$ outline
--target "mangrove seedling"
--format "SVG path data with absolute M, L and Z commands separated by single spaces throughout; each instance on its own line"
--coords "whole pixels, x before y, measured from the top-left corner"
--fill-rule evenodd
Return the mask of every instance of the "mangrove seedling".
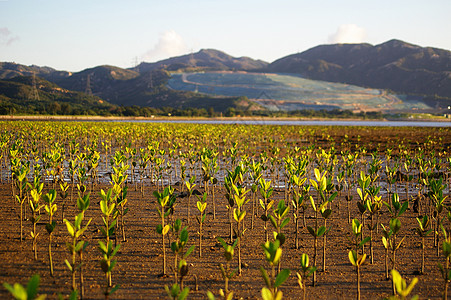
M 393 283 L 395 287 L 395 291 L 396 291 L 394 295 L 389 297 L 388 299 L 391 300 L 406 300 L 409 295 L 418 281 L 418 278 L 414 277 L 408 287 L 406 281 L 402 277 L 397 270 L 393 269 L 391 272 Z M 418 299 L 418 295 L 416 295 L 411 298 L 411 300 L 416 300 Z
M 29 201 L 30 207 L 32 214 L 30 220 L 32 223 L 32 231 L 30 232 L 32 239 L 32 248 L 34 252 L 34 259 L 37 260 L 37 239 L 39 234 L 36 230 L 36 226 L 42 216 L 39 213 L 41 208 L 45 206 L 40 203 L 43 188 L 43 184 L 38 181 L 36 177 L 35 178 L 32 187 L 30 184 L 31 192 L 30 190 L 31 198 Z
M 182 300 L 186 299 L 189 294 L 189 289 L 190 288 L 186 287 L 183 289 L 181 289 L 179 285 L 176 282 L 169 290 L 169 288 L 166 284 L 165 289 L 166 291 L 170 300 Z
M 24 217 L 23 206 L 24 203 L 26 198 L 27 180 L 27 175 L 29 172 L 29 166 L 27 165 L 21 165 L 21 166 L 14 169 L 14 171 L 13 175 L 15 178 L 15 185 L 19 192 L 18 196 L 16 193 L 15 197 L 20 206 L 20 239 L 22 242 L 23 238 L 23 221 Z
M 234 269 L 235 270 L 230 270 L 230 263 L 233 258 L 234 252 L 234 248 L 236 247 L 238 239 L 236 239 L 232 245 L 229 245 L 220 237 L 217 238 L 224 250 L 224 255 L 226 259 L 226 264 L 225 269 L 223 264 L 221 262 L 219 265 L 224 283 L 224 290 L 220 288 L 219 292 L 220 296 L 227 300 L 233 299 L 233 292 L 229 291 L 228 284 L 229 282 L 234 276 L 238 270 L 238 268 Z
M 171 249 L 175 256 L 174 261 L 174 265 L 173 269 L 175 281 L 175 283 L 179 283 L 181 288 L 183 288 L 183 278 L 187 275 L 188 271 L 188 266 L 186 262 L 186 258 L 191 254 L 194 249 L 194 244 L 184 253 L 184 249 L 188 241 L 188 230 L 185 226 L 180 232 L 181 224 L 180 218 L 174 222 L 173 229 L 174 233 L 178 234 L 176 240 L 171 243 Z M 178 280 L 179 275 L 180 277 L 180 284 Z M 179 256 L 182 257 L 179 262 Z
M 298 284 L 303 292 L 303 300 L 305 300 L 306 296 L 306 282 L 309 276 L 313 274 L 316 270 L 316 266 L 309 266 L 309 258 L 307 254 L 303 253 L 301 257 L 301 273 L 297 272 L 296 273 L 298 280 Z
M 434 246 L 437 247 L 437 256 L 439 253 L 439 238 L 441 223 L 441 219 L 440 215 L 445 207 L 445 201 L 447 197 L 443 195 L 443 190 L 445 189 L 446 185 L 442 183 L 444 178 L 440 177 L 439 179 L 429 179 L 427 183 L 429 190 L 428 195 L 432 202 L 435 208 L 434 217 L 436 221 L 435 224 Z
M 84 241 L 80 241 L 78 240 L 83 234 L 86 230 L 90 223 L 92 219 L 91 218 L 83 228 L 82 223 L 84 217 L 84 213 L 82 212 L 75 217 L 74 225 L 66 219 L 64 219 L 68 232 L 72 238 L 72 242 L 67 242 L 66 245 L 72 257 L 72 261 L 70 263 L 66 258 L 65 263 L 72 274 L 72 289 L 73 291 L 77 290 L 76 281 L 76 270 L 79 269 L 82 277 L 82 270 L 81 268 L 82 260 L 77 266 L 76 261 L 76 254 L 81 252 L 87 247 L 88 243 Z
M 268 240 L 268 235 L 267 222 L 269 219 L 269 211 L 272 207 L 274 203 L 274 200 L 269 200 L 272 195 L 273 191 L 273 187 L 271 187 L 271 180 L 267 181 L 263 178 L 259 178 L 259 189 L 260 193 L 263 198 L 259 200 L 261 206 L 263 210 L 263 214 L 262 214 L 261 218 L 264 222 L 265 238 L 266 243 Z
M 390 220 L 388 229 L 381 223 L 383 236 L 382 239 L 383 245 L 385 249 L 385 267 L 386 279 L 389 279 L 388 274 L 388 253 L 390 250 L 392 255 L 391 258 L 392 268 L 390 269 L 395 269 L 396 263 L 396 252 L 401 245 L 405 237 L 398 243 L 396 239 L 397 234 L 401 228 L 401 223 L 398 218 L 395 218 Z
M 69 185 L 67 182 L 63 181 L 59 186 L 60 186 L 60 192 L 59 194 L 62 200 L 62 215 L 61 220 L 64 220 L 65 206 L 66 198 L 68 197 L 69 193 L 68 191 Z
M 294 189 L 294 192 L 292 196 L 292 204 L 294 208 L 293 216 L 294 216 L 296 232 L 295 239 L 295 245 L 296 249 L 299 249 L 300 245 L 299 244 L 299 218 L 300 220 L 299 212 L 299 208 L 302 208 L 303 220 L 303 224 L 304 228 L 306 226 L 305 221 L 305 211 L 307 206 L 306 201 L 309 197 L 310 185 L 300 185 L 302 186 L 298 189 L 300 190 Z M 302 182 L 306 182 L 306 178 L 303 178 Z
M 47 231 L 49 235 L 49 244 L 48 249 L 49 257 L 50 271 L 52 278 L 54 275 L 53 264 L 51 248 L 53 232 L 56 226 L 56 221 L 52 219 L 54 215 L 57 210 L 57 204 L 55 203 L 56 197 L 56 191 L 54 190 L 50 190 L 49 193 L 43 195 L 43 199 L 46 204 L 45 205 L 45 210 L 49 216 L 49 222 L 45 225 Z
M 40 279 L 39 275 L 33 275 L 28 282 L 26 287 L 25 287 L 18 283 L 11 285 L 5 282 L 3 285 L 11 294 L 14 298 L 14 299 L 21 300 L 42 300 L 46 299 L 46 295 L 37 296 Z
M 325 225 L 319 226 L 318 223 L 318 211 L 322 214 L 325 220 L 328 218 L 332 211 L 329 209 L 327 209 L 327 205 L 336 197 L 337 193 L 336 191 L 331 195 L 326 195 L 328 188 L 328 180 L 326 176 L 327 171 L 321 174 L 318 168 L 314 168 L 315 179 L 317 180 L 310 179 L 310 183 L 317 192 L 319 200 L 318 206 L 315 202 L 314 198 L 310 195 L 310 199 L 311 205 L 315 213 L 314 220 L 315 218 L 315 227 L 307 226 L 308 231 L 314 238 L 314 265 L 317 266 L 317 260 L 318 238 L 326 234 L 328 230 Z M 313 282 L 315 286 L 316 280 L 316 270 L 313 274 Z M 325 261 L 323 258 L 323 269 L 325 266 Z M 325 254 L 325 249 L 323 246 L 324 256 Z
M 191 197 L 194 191 L 194 187 L 197 185 L 193 182 L 195 182 L 196 178 L 197 177 L 193 176 L 188 180 L 190 181 L 185 181 L 185 185 L 187 189 L 188 193 L 188 197 L 187 214 L 187 221 L 189 227 L 190 221 L 190 211 L 191 201 Z
M 120 218 L 120 224 L 119 224 L 121 231 L 122 237 L 122 241 L 125 242 L 126 241 L 125 224 L 124 218 L 127 213 L 128 213 L 129 209 L 130 208 L 125 208 L 126 205 L 128 201 L 127 196 L 128 187 L 126 185 L 121 191 L 117 197 L 116 199 L 117 205 L 119 208 L 117 211 Z
M 366 259 L 366 254 L 359 254 L 354 250 L 352 250 L 348 252 L 348 256 L 351 263 L 356 268 L 357 280 L 357 299 L 361 300 L 360 299 L 361 297 L 360 288 L 360 269 L 361 267 L 364 263 Z
M 244 209 L 244 205 L 250 201 L 250 198 L 246 199 L 246 195 L 250 190 L 246 190 L 245 186 L 237 186 L 232 184 L 233 189 L 235 192 L 234 199 L 236 206 L 233 210 L 233 216 L 237 226 L 236 234 L 238 241 L 237 248 L 238 246 L 238 272 L 240 276 L 242 270 L 241 259 L 241 246 L 242 238 L 246 230 L 244 224 L 244 218 L 247 212 Z
M 283 293 L 278 289 L 286 280 L 290 274 L 290 269 L 284 269 L 276 275 L 276 267 L 279 263 L 282 255 L 282 248 L 280 248 L 280 240 L 276 240 L 273 242 L 269 241 L 262 245 L 264 252 L 266 260 L 269 264 L 271 268 L 271 272 L 269 275 L 265 268 L 261 267 L 260 268 L 262 276 L 265 282 L 265 287 L 262 288 L 261 293 L 263 300 L 271 300 L 282 299 Z
M 357 254 L 362 253 L 363 255 L 363 245 L 372 239 L 369 237 L 364 238 L 363 235 L 363 224 L 357 219 L 353 219 L 351 229 L 352 227 L 352 233 L 354 237 L 353 245 Z
M 422 260 L 420 274 L 424 274 L 424 265 L 425 259 L 424 261 L 425 249 L 425 239 L 432 231 L 432 229 L 428 229 L 429 225 L 429 219 L 427 215 L 422 216 L 424 217 L 417 217 L 416 219 L 418 223 L 418 227 L 416 228 L 416 232 L 420 235 L 421 239 L 422 256 Z
M 446 230 L 441 226 L 442 231 L 444 236 L 444 240 L 442 244 L 442 247 L 443 255 L 445 259 L 445 264 L 443 265 L 439 263 L 438 264 L 442 277 L 444 281 L 444 286 L 443 299 L 449 299 L 447 298 L 448 292 L 448 286 L 449 282 L 451 279 L 451 269 L 449 265 L 450 264 L 451 250 L 451 236 L 448 236 Z
M 285 205 L 285 200 L 281 199 L 278 204 L 276 209 L 274 209 L 273 213 L 274 214 L 269 217 L 272 224 L 276 231 L 273 232 L 274 238 L 280 241 L 280 246 L 281 246 L 285 243 L 286 237 L 284 233 L 282 233 L 282 229 L 289 223 L 290 219 L 287 215 L 289 211 L 289 207 Z M 280 271 L 280 263 L 278 266 L 278 271 Z
M 160 222 L 156 228 L 157 233 L 162 236 L 162 241 L 163 263 L 163 271 L 162 275 L 165 276 L 166 274 L 166 264 L 165 241 L 165 235 L 170 231 L 170 225 L 168 224 L 165 225 L 165 219 L 170 213 L 170 211 L 165 211 L 165 207 L 169 202 L 171 197 L 176 197 L 173 195 L 174 189 L 170 186 L 165 188 L 161 193 L 157 191 L 153 193 L 156 198 L 158 203 L 157 210 L 160 218 Z
M 107 248 L 110 242 L 110 238 L 116 233 L 117 216 L 118 212 L 116 208 L 117 207 L 116 203 L 112 194 L 114 189 L 109 188 L 106 193 L 102 188 L 100 194 L 101 198 L 100 205 L 101 211 L 103 215 L 102 218 L 103 224 L 104 226 L 100 228 L 100 230 L 105 238 L 105 244 Z M 110 276 L 109 282 L 109 286 L 113 285 L 112 284 L 111 279 L 111 272 L 107 272 L 107 275 Z
M 401 204 L 399 196 L 396 192 L 391 195 L 391 205 L 385 201 L 384 204 L 388 209 L 393 218 L 397 218 L 401 216 L 407 209 L 409 205 L 408 199 L 402 203 Z
M 104 292 L 105 300 L 107 300 L 111 294 L 115 292 L 119 287 L 119 285 L 116 285 L 110 289 L 108 287 L 112 286 L 111 281 L 111 273 L 117 262 L 114 258 L 116 254 L 120 247 L 120 243 L 115 247 L 113 247 L 113 242 L 111 241 L 107 242 L 106 244 L 99 240 L 99 248 L 103 256 L 102 260 L 100 261 L 100 265 L 102 270 L 105 274 L 105 288 Z
M 253 159 L 250 165 L 250 171 L 249 173 L 251 181 L 251 187 L 252 197 L 251 195 L 252 203 L 252 210 L 251 225 L 251 229 L 255 228 L 254 227 L 254 219 L 256 212 L 255 213 L 256 199 L 256 193 L 259 186 L 259 181 L 262 175 L 262 167 L 260 162 L 256 163 Z
M 197 208 L 199 212 L 199 216 L 196 216 L 196 219 L 199 225 L 199 231 L 197 232 L 199 236 L 199 257 L 203 256 L 202 255 L 202 242 L 203 228 L 203 224 L 205 221 L 206 217 L 207 197 L 207 193 L 205 192 L 202 197 L 196 196 L 199 199 L 196 203 Z

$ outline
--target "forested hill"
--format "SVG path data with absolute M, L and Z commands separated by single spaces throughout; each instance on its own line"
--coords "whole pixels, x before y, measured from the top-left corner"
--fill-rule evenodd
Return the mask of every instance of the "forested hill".
M 300 74 L 311 79 L 353 84 L 360 86 L 391 90 L 398 93 L 423 95 L 424 96 L 438 96 L 451 98 L 451 51 L 414 45 L 398 40 L 392 40 L 375 46 L 368 44 L 337 44 L 317 46 L 301 53 L 295 54 L 279 59 L 268 65 L 267 72 Z

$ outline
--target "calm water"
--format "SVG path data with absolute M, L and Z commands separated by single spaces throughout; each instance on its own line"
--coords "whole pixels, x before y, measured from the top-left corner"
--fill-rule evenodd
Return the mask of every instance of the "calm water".
M 180 123 L 203 124 L 229 124 L 252 125 L 268 125 L 309 126 L 369 126 L 392 127 L 451 127 L 451 121 L 436 122 L 432 121 L 358 121 L 332 120 L 328 121 L 310 120 L 296 121 L 298 120 L 262 120 L 257 119 L 253 120 L 133 120 L 127 121 L 118 120 L 112 122 L 128 122 L 151 123 Z

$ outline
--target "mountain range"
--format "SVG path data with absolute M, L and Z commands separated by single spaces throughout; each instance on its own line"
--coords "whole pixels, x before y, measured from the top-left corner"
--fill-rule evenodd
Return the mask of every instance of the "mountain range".
M 267 70 L 271 72 L 296 73 L 312 79 L 346 83 L 367 87 L 392 90 L 397 93 L 425 95 L 432 96 L 437 95 L 442 97 L 451 98 L 451 51 L 428 47 L 425 48 L 397 40 L 392 40 L 376 46 L 368 44 L 339 44 L 318 46 L 301 53 L 292 55 L 279 59 L 268 65 Z
M 240 104 L 242 108 L 253 106 L 250 100 L 209 96 L 194 93 L 171 90 L 167 85 L 171 72 L 226 71 L 239 71 L 295 74 L 310 79 L 344 83 L 365 87 L 389 90 L 394 93 L 418 96 L 424 98 L 433 107 L 451 105 L 451 52 L 447 50 L 413 45 L 399 40 L 391 40 L 378 45 L 362 44 L 343 44 L 321 45 L 300 53 L 290 55 L 269 63 L 247 57 L 236 58 L 218 50 L 204 49 L 198 52 L 171 58 L 153 63 L 144 62 L 133 68 L 125 69 L 113 66 L 98 66 L 74 73 L 56 70 L 50 67 L 28 66 L 7 62 L 0 62 L 0 99 L 2 103 L 14 100 L 16 104 L 27 98 L 22 94 L 15 94 L 4 89 L 15 78 L 36 76 L 65 90 L 91 94 L 113 105 L 126 106 L 135 105 L 140 106 L 186 108 L 190 107 L 207 108 L 214 106 L 214 110 L 221 111 Z M 16 80 L 16 84 L 30 85 L 32 80 Z

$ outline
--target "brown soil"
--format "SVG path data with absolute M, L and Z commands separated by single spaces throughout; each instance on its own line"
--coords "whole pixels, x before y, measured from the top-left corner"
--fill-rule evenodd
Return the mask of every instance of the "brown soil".
M 116 299 L 157 299 L 167 298 L 163 286 L 172 284 L 173 276 L 161 277 L 162 267 L 161 237 L 156 233 L 157 216 L 156 201 L 152 193 L 153 188 L 147 187 L 146 195 L 143 199 L 131 187 L 128 195 L 130 212 L 126 216 L 126 228 L 127 242 L 122 242 L 117 257 L 118 263 L 113 272 L 113 284 L 120 284 L 120 289 L 110 297 Z M 25 223 L 26 240 L 21 242 L 19 238 L 19 206 L 12 200 L 10 184 L 2 184 L 0 198 L 0 242 L 0 282 L 23 283 L 35 273 L 41 276 L 40 294 L 47 294 L 50 299 L 55 299 L 59 293 L 69 295 L 71 287 L 71 276 L 63 260 L 71 258 L 64 245 L 69 239 L 65 226 L 61 222 L 61 215 L 57 216 L 58 222 L 52 245 L 56 277 L 51 278 L 48 263 L 48 236 L 42 223 L 39 227 L 38 260 L 33 259 L 29 222 Z M 347 257 L 350 246 L 350 225 L 347 220 L 347 213 L 344 199 L 340 198 L 341 205 L 339 214 L 336 207 L 328 224 L 333 227 L 327 236 L 327 269 L 324 273 L 321 266 L 322 250 L 318 254 L 318 282 L 315 287 L 307 286 L 307 299 L 345 299 L 356 298 L 356 274 Z M 216 220 L 209 212 L 204 231 L 202 257 L 198 257 L 197 221 L 193 218 L 190 225 L 190 245 L 196 245 L 196 249 L 187 259 L 191 265 L 186 285 L 190 287 L 190 299 L 206 299 L 206 291 L 212 291 L 215 295 L 223 285 L 218 263 L 225 262 L 222 249 L 215 237 L 220 236 L 226 238 L 228 234 L 228 221 L 224 195 L 217 193 L 217 213 Z M 269 269 L 260 246 L 264 239 L 261 220 L 256 219 L 255 228 L 247 232 L 243 240 L 242 260 L 245 265 L 241 276 L 237 276 L 230 281 L 230 290 L 235 292 L 235 298 L 252 299 L 261 298 L 261 288 L 265 285 L 260 273 L 260 266 Z M 99 230 L 101 224 L 98 191 L 91 195 L 91 206 L 85 217 L 94 219 L 83 238 L 90 243 L 85 252 L 84 275 L 86 299 L 103 299 L 104 277 L 99 265 L 101 257 L 97 245 L 102 236 Z M 301 292 L 297 284 L 295 272 L 300 270 L 300 255 L 306 252 L 313 263 L 313 240 L 301 223 L 301 249 L 294 249 L 294 222 L 285 229 L 288 238 L 283 248 L 282 268 L 289 268 L 292 274 L 281 288 L 286 299 L 301 299 Z M 406 237 L 397 255 L 397 270 L 410 282 L 419 271 L 421 259 L 420 239 L 414 232 L 416 214 L 409 210 L 401 218 L 403 226 L 400 235 Z M 384 298 L 392 294 L 391 281 L 385 280 L 384 265 L 384 253 L 380 232 L 374 239 L 375 250 L 374 265 L 366 263 L 361 272 L 362 299 Z M 443 284 L 436 264 L 442 261 L 442 255 L 438 256 L 432 245 L 432 238 L 427 238 L 426 243 L 426 275 L 416 275 L 420 279 L 413 292 L 423 298 L 437 299 L 441 297 Z M 175 215 L 186 225 L 186 197 L 178 200 Z M 174 260 L 170 249 L 166 246 L 169 275 Z M 66 215 L 71 221 L 77 210 L 72 203 L 66 211 Z M 277 191 L 272 198 L 280 200 L 284 196 L 283 191 Z M 7 291 L 2 287 L 0 291 L 0 298 L 9 298 Z M 380 219 L 388 225 L 388 217 L 385 209 Z M 307 224 L 313 225 L 310 208 L 307 218 Z M 352 216 L 359 216 L 354 203 L 352 207 Z M 193 202 L 191 210 L 191 217 L 197 211 Z M 246 219 L 246 224 L 250 226 L 250 213 Z M 213 204 L 209 201 L 210 213 Z M 234 258 L 232 266 L 238 264 Z M 318 243 L 322 249 L 322 240 Z

